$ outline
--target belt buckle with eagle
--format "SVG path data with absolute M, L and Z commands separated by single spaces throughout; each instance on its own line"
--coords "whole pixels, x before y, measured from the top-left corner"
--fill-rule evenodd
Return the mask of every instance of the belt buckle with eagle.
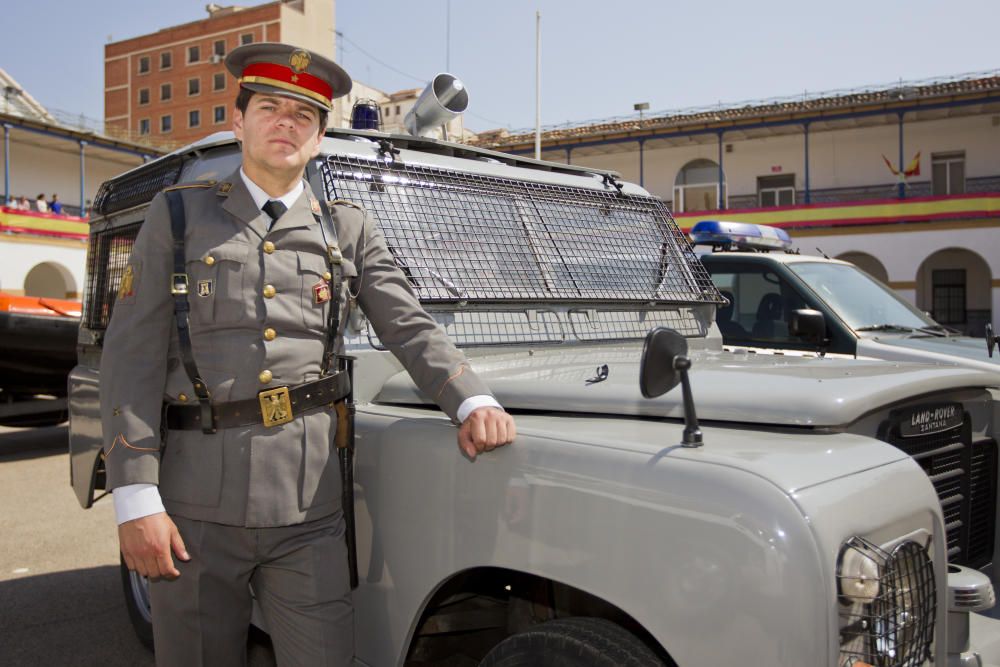
M 288 387 L 279 387 L 274 389 L 262 391 L 258 394 L 262 417 L 263 425 L 268 428 L 284 424 L 294 420 Z

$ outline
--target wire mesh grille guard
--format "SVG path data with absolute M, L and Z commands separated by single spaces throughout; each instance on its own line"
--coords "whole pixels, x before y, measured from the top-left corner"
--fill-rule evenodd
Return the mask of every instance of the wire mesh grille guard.
M 425 301 L 566 301 L 672 303 L 721 303 L 722 299 L 705 270 L 690 251 L 690 245 L 660 200 L 650 197 L 618 194 L 613 188 L 606 191 L 531 182 L 388 161 L 331 155 L 322 166 L 328 198 L 343 198 L 359 203 L 374 215 L 399 266 L 406 272 L 419 297 Z
M 910 539 L 901 543 L 888 552 L 861 537 L 852 537 L 842 548 L 839 568 L 845 563 L 848 556 L 869 561 L 869 571 L 877 572 L 877 578 L 859 589 L 857 576 L 838 570 L 838 584 L 842 594 L 849 589 L 857 593 L 850 599 L 842 598 L 841 615 L 841 657 L 857 659 L 879 667 L 920 667 L 930 656 L 930 647 L 934 637 L 936 598 L 933 566 L 925 548 Z M 868 590 L 869 597 L 858 600 L 858 590 Z

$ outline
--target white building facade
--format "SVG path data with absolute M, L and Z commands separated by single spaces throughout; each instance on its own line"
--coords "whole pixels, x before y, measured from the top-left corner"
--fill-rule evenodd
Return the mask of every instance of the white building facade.
M 977 75 L 726 108 L 722 107 L 550 130 L 542 134 L 542 159 L 613 170 L 669 203 L 680 226 L 687 229 L 700 219 L 722 219 L 771 224 L 787 229 L 803 253 L 848 258 L 885 281 L 940 322 L 978 336 L 989 321 L 997 328 L 1000 311 L 1000 71 Z M 502 131 L 481 133 L 475 144 L 518 154 L 532 153 L 533 134 L 508 135 Z

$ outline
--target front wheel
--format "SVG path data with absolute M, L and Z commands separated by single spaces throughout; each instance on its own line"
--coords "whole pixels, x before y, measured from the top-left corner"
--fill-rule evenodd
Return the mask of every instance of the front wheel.
M 146 648 L 153 651 L 153 632 L 148 578 L 128 569 L 123 559 L 120 555 L 120 569 L 123 591 L 129 616 L 135 632 L 138 638 Z
M 665 667 L 663 662 L 641 641 L 621 627 L 604 619 L 583 617 L 558 619 L 539 624 L 506 639 L 492 649 L 480 663 L 480 667 Z

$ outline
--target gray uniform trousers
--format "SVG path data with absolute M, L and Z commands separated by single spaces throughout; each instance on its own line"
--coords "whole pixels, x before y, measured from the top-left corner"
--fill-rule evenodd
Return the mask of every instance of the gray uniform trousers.
M 243 664 L 250 609 L 249 585 L 260 601 L 282 665 L 344 665 L 352 654 L 350 599 L 341 514 L 341 485 L 334 438 L 337 416 L 332 408 L 313 408 L 283 425 L 228 428 L 207 436 L 199 430 L 160 431 L 163 403 L 190 404 L 195 391 L 181 363 L 170 291 L 172 267 L 169 217 L 163 195 L 154 198 L 131 254 L 105 338 L 101 364 L 101 405 L 108 489 L 135 483 L 157 484 L 168 514 L 175 520 L 192 558 L 189 564 L 174 560 L 182 574 L 176 581 L 154 582 L 151 589 L 158 665 L 171 666 Z M 307 191 L 270 229 L 237 172 L 224 181 L 182 190 L 187 220 L 186 266 L 191 292 L 191 335 L 195 360 L 215 402 L 254 399 L 261 390 L 297 385 L 319 377 L 328 309 L 337 302 L 322 292 L 327 244 L 316 218 L 317 207 Z M 463 399 L 490 392 L 419 303 L 370 217 L 353 204 L 338 204 L 331 207 L 344 260 L 342 273 L 379 338 L 421 387 L 453 420 Z
M 157 666 L 236 667 L 246 665 L 246 644 L 252 604 L 249 586 L 254 590 L 280 666 L 284 667 L 342 667 L 352 664 L 354 632 L 343 518 L 339 512 L 326 518 L 286 527 L 266 528 L 235 527 L 175 517 L 177 524 L 191 558 L 189 562 L 175 561 L 181 575 L 177 580 L 152 582 L 150 590 Z

